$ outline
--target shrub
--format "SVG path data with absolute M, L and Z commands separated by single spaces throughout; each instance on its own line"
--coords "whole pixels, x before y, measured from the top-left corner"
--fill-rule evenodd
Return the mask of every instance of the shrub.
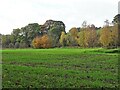
M 19 48 L 19 42 L 16 42 L 14 48 Z
M 37 37 L 33 39 L 32 44 L 34 48 L 50 48 L 51 46 L 51 40 L 50 40 L 48 35 L 45 35 L 41 37 Z
M 14 48 L 14 44 L 12 43 L 10 43 L 9 46 L 9 48 Z

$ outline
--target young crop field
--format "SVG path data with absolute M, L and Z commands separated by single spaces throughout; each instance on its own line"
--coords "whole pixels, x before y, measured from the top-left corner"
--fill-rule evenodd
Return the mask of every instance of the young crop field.
M 2 87 L 5 88 L 103 88 L 117 88 L 118 86 L 118 50 L 116 49 L 105 49 L 99 48 L 89 49 L 69 48 L 57 48 L 53 49 L 8 49 L 2 50 Z

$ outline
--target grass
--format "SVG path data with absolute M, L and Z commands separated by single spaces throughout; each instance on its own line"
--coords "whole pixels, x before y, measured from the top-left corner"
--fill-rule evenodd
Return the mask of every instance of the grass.
M 57 49 L 23 49 L 9 50 L 7 49 L 2 51 L 3 58 L 2 59 L 3 62 L 2 67 L 2 77 L 3 79 L 2 84 L 3 88 L 11 88 L 9 87 L 16 88 L 27 88 L 25 87 L 34 88 L 83 88 L 99 88 L 104 87 L 113 88 L 118 87 L 118 53 L 117 49 L 104 49 L 100 48 L 84 49 L 64 48 L 58 49 L 60 48 L 55 48 Z

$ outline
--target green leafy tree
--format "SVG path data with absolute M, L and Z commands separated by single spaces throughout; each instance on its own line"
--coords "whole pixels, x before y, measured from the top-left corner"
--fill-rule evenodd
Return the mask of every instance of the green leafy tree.
M 15 43 L 15 41 L 16 43 L 18 38 L 19 38 L 21 30 L 18 28 L 17 29 L 13 29 L 12 34 L 11 32 L 12 37 L 11 35 L 11 41 Z
M 32 24 L 28 24 L 27 26 L 21 28 L 20 31 L 20 35 L 17 39 L 17 42 L 20 42 L 22 44 L 23 42 L 23 45 L 21 45 L 22 47 L 25 46 L 24 48 L 29 47 L 31 47 L 31 43 L 34 38 L 35 37 L 40 35 L 39 31 L 40 33 L 40 25 L 36 23 L 30 23 Z
M 9 48 L 9 44 L 11 43 L 10 40 L 10 35 L 2 35 L 2 47 L 5 48 Z
M 54 21 L 52 25 L 51 23 L 51 26 L 48 31 L 48 34 L 50 38 L 51 36 L 52 43 L 52 47 L 54 47 L 58 46 L 60 37 L 62 31 L 65 32 L 65 26 L 63 22 L 59 21 L 55 21 L 55 23 Z
M 120 26 L 120 14 L 118 14 L 114 17 L 113 22 L 115 24 L 119 24 Z

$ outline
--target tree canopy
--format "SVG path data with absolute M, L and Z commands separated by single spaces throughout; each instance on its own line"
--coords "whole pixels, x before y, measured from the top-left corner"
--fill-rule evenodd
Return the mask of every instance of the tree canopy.
M 97 27 L 93 24 L 89 25 L 88 26 L 87 21 L 83 21 L 82 26 L 83 27 L 72 27 L 66 34 L 65 27 L 66 27 L 64 23 L 62 21 L 48 20 L 42 25 L 40 25 L 37 23 L 31 23 L 23 27 L 15 29 L 13 29 L 12 33 L 8 35 L 1 35 L 2 39 L 2 44 L 3 48 L 33 48 L 31 47 L 38 48 L 46 48 L 61 47 L 70 46 L 75 47 L 73 46 L 82 47 L 116 47 L 120 46 L 119 35 L 120 37 L 120 14 L 119 14 L 114 17 L 112 22 L 113 24 L 111 27 L 110 24 L 109 20 L 106 20 L 104 23 L 106 24 L 102 27 Z

